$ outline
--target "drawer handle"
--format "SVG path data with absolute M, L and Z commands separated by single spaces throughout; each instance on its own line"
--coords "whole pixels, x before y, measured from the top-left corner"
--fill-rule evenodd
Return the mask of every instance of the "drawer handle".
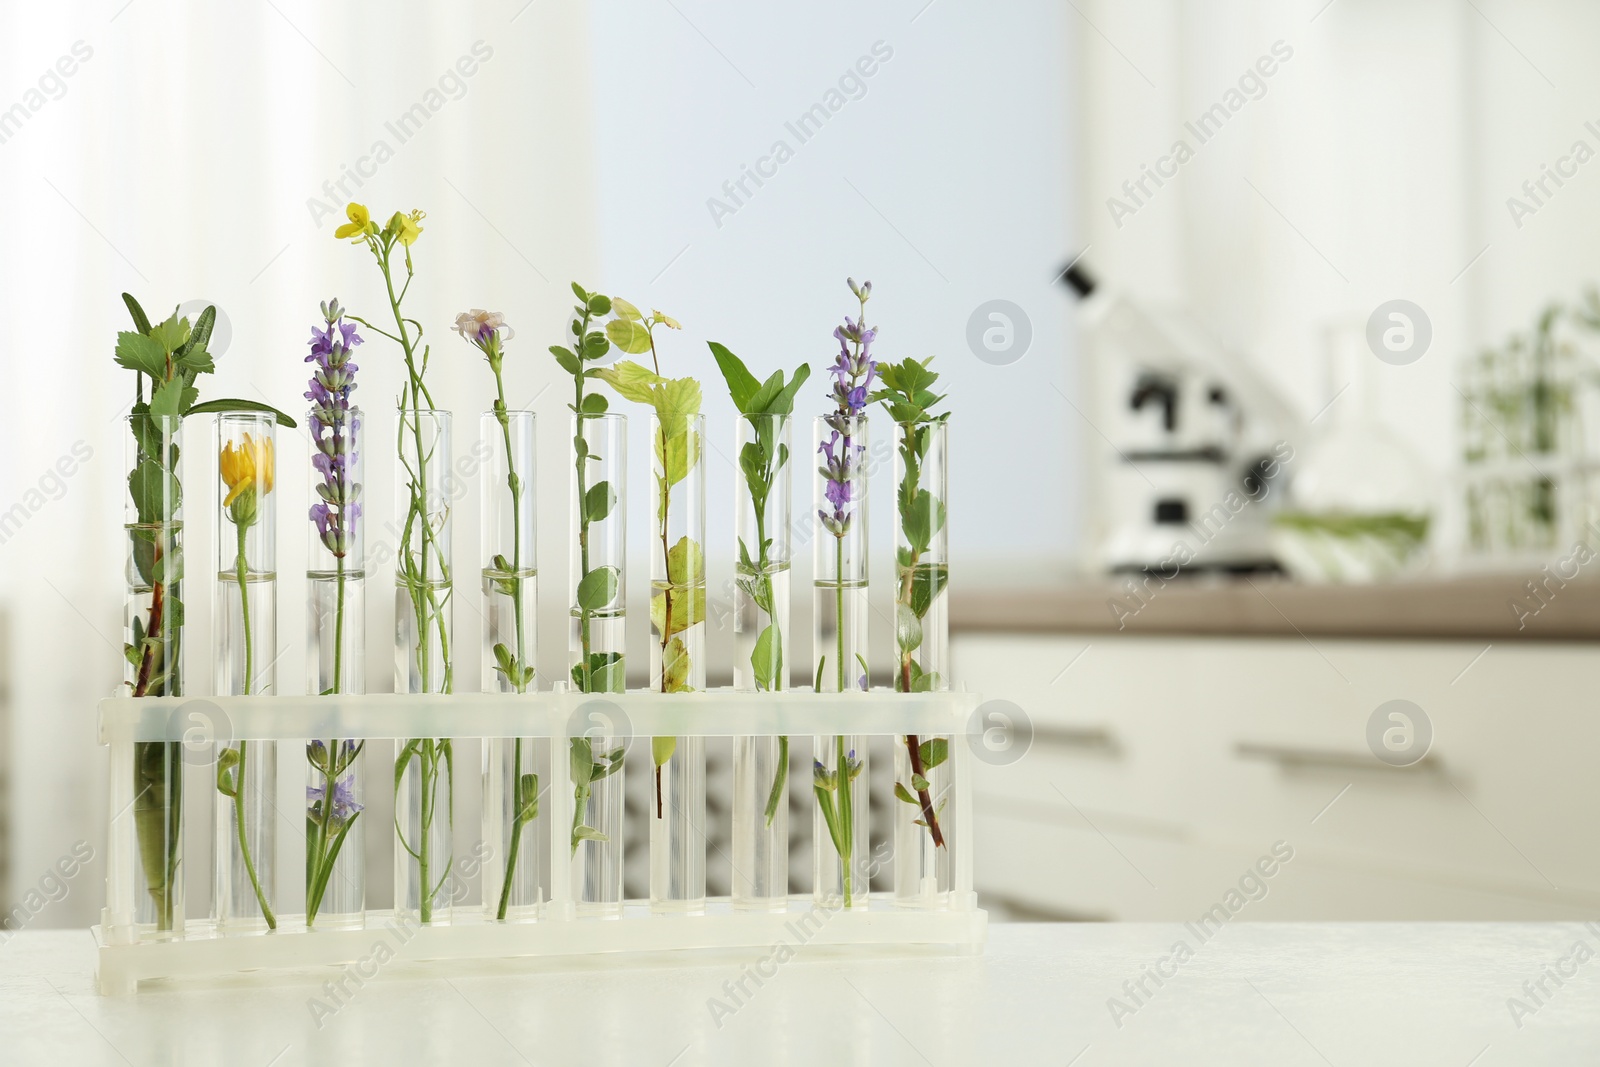
M 1395 767 L 1381 762 L 1370 755 L 1341 750 L 1320 749 L 1252 742 L 1238 742 L 1235 747 L 1235 754 L 1241 758 L 1275 763 L 1285 770 L 1328 770 L 1342 772 L 1374 772 L 1389 773 L 1401 771 L 1417 775 L 1444 776 L 1443 764 L 1430 752 L 1417 762 L 1405 767 Z
M 1035 724 L 1033 730 L 1033 744 L 1090 751 L 1097 754 L 1113 757 L 1121 757 L 1122 746 L 1115 734 L 1107 726 L 1043 726 Z

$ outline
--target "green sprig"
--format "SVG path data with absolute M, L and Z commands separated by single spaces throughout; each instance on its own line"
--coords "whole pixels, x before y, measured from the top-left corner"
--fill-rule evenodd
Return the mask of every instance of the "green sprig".
M 783 370 L 774 371 L 764 382 L 757 379 L 740 357 L 719 342 L 707 342 L 725 380 L 735 407 L 754 429 L 754 438 L 742 445 L 737 462 L 750 495 L 756 528 L 754 553 L 741 537 L 738 542 L 737 585 L 769 620 L 754 642 L 750 662 L 757 691 L 776 691 L 784 688 L 784 642 L 781 627 L 772 617 L 774 599 L 770 553 L 773 539 L 766 536 L 770 491 L 790 457 L 788 447 L 778 441 L 780 428 L 792 413 L 795 396 L 811 374 L 809 364 L 800 364 L 786 382 Z M 788 736 L 779 736 L 779 759 L 764 813 L 766 824 L 771 826 L 781 801 L 788 774 Z
M 930 369 L 932 357 L 923 362 L 909 357 L 899 362 L 879 365 L 881 386 L 868 399 L 881 405 L 901 429 L 899 451 L 904 473 L 896 495 L 903 544 L 898 548 L 895 629 L 899 658 L 895 689 L 902 692 L 924 692 L 941 688 L 943 681 L 937 672 L 925 670 L 916 657 L 924 642 L 924 618 L 947 584 L 948 570 L 944 563 L 925 564 L 921 560 L 947 521 L 946 504 L 920 484 L 921 471 L 932 437 L 931 428 L 948 420 L 948 413 L 931 411 L 946 398 L 932 391 L 939 375 Z M 903 736 L 911 771 L 910 788 L 897 781 L 893 789 L 897 798 L 918 807 L 923 817 L 913 821 L 928 830 L 936 847 L 945 844 L 938 820 L 945 803 L 934 804 L 927 774 L 947 759 L 948 743 L 940 738 L 920 743 L 916 734 Z
M 684 481 L 700 461 L 701 439 L 693 423 L 700 413 L 702 394 L 699 382 L 692 378 L 668 378 L 662 375 L 654 330 L 659 327 L 678 330 L 682 327 L 675 319 L 654 308 L 648 316 L 626 300 L 612 298 L 614 317 L 605 327 L 609 342 L 630 355 L 650 354 L 652 367 L 625 360 L 593 373 L 626 400 L 651 406 L 657 415 L 658 430 L 653 443 L 658 466 L 656 516 L 665 581 L 651 592 L 651 619 L 661 651 L 661 665 L 655 688 L 664 693 L 690 691 L 691 657 L 682 633 L 705 619 L 703 548 L 685 536 L 672 545 L 668 532 L 673 487 Z M 676 737 L 659 737 L 652 740 L 652 756 L 655 766 L 656 818 L 664 817 L 661 768 L 677 750 Z
M 217 315 L 215 305 L 204 308 L 193 323 L 176 312 L 154 324 L 132 294 L 121 294 L 135 329 L 118 333 L 113 362 L 135 372 L 135 396 L 129 424 L 138 448 L 126 482 L 137 520 L 130 547 L 134 569 L 140 583 L 149 589 L 148 616 L 132 620 L 132 641 L 124 646 L 124 656 L 135 675 L 130 687 L 135 697 L 173 695 L 181 693 L 180 640 L 184 608 L 179 589 L 182 573 L 182 556 L 176 528 L 176 511 L 182 505 L 179 448 L 165 446 L 162 425 L 191 414 L 237 410 L 270 411 L 282 425 L 295 426 L 290 416 L 259 402 L 228 399 L 199 403 L 198 376 L 215 372 L 215 360 L 208 348 Z M 145 884 L 155 906 L 157 929 L 168 932 L 175 924 L 176 885 L 181 877 L 179 851 L 181 816 L 181 744 L 176 742 L 138 742 L 134 751 L 136 787 L 134 817 Z

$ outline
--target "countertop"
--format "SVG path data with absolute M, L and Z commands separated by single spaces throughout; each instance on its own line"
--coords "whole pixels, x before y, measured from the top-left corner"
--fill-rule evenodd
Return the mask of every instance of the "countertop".
M 757 963 L 755 954 L 712 962 L 660 961 L 536 972 L 507 964 L 494 973 L 429 969 L 397 958 L 319 1021 L 310 1006 L 330 971 L 242 977 L 200 985 L 152 987 L 134 997 L 107 1000 L 92 992 L 93 949 L 86 931 L 22 931 L 0 946 L 0 1061 L 8 1065 L 178 1065 L 280 1067 L 301 1064 L 631 1065 L 687 1067 L 700 1064 L 1054 1065 L 1177 1064 L 1491 1067 L 1593 1063 L 1600 1057 L 1600 959 L 1575 960 L 1574 945 L 1600 950 L 1600 924 L 1240 924 L 1224 926 L 1203 942 L 1184 924 L 994 924 L 986 953 L 970 958 L 831 959 L 803 948 L 737 1003 L 723 988 Z M 1546 967 L 1570 973 L 1533 1002 L 1522 983 L 1540 981 Z M 1163 985 L 1146 978 L 1137 1002 L 1123 987 L 1159 965 Z M 1506 1001 L 1521 997 L 1531 1010 L 1515 1021 Z M 1128 1008 L 1115 1019 L 1107 1001 L 1115 996 Z M 712 997 L 728 1008 L 713 1019 Z
M 1509 640 L 1600 640 L 1600 581 L 1585 576 L 1566 582 L 1535 567 L 1526 573 L 1409 580 L 1359 585 L 1315 585 L 1268 577 L 1186 577 L 1170 582 L 1132 577 L 1013 589 L 952 584 L 950 617 L 952 631 L 1315 636 Z

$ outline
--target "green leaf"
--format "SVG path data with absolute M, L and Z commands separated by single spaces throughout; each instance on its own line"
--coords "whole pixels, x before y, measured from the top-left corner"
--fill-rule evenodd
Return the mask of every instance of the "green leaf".
M 730 394 L 737 410 L 742 413 L 751 413 L 749 402 L 761 385 L 739 357 L 721 344 L 713 341 L 707 343 L 729 388 Z
M 590 294 L 575 282 L 570 283 L 572 291 L 578 300 L 586 306 L 590 298 Z
M 896 638 L 897 645 L 902 653 L 913 651 L 922 645 L 923 638 L 923 630 L 920 619 L 906 603 L 897 602 L 895 616 Z
M 919 747 L 919 755 L 925 771 L 930 771 L 942 764 L 948 759 L 949 751 L 948 740 L 943 738 L 934 738 L 922 743 Z
M 944 504 L 927 489 L 919 489 L 909 501 L 902 499 L 900 509 L 902 531 L 914 552 L 919 553 L 927 551 L 933 539 L 944 527 L 946 520 L 946 510 Z
M 197 350 L 202 350 L 207 347 L 214 328 L 217 312 L 214 305 L 207 305 L 197 318 L 193 328 L 178 354 L 183 359 L 188 359 Z
M 135 573 L 144 584 L 153 584 L 151 572 L 155 556 L 155 531 L 146 529 L 136 529 L 131 532 L 131 552 Z M 160 515 L 145 510 L 146 504 L 137 497 L 132 495 L 131 485 L 134 475 L 130 472 L 130 494 L 138 510 L 138 518 L 141 523 L 154 523 L 162 520 Z M 135 643 L 141 640 L 136 629 L 141 625 L 139 619 L 135 616 Z
M 603 566 L 590 571 L 580 580 L 577 591 L 578 606 L 582 611 L 591 612 L 600 610 L 610 605 L 617 595 L 618 585 L 618 574 L 615 567 Z
M 705 619 L 706 591 L 702 582 L 694 585 L 662 585 L 653 590 L 650 602 L 650 614 L 653 631 L 659 638 L 668 638 L 681 633 Z
M 150 414 L 157 416 L 178 416 L 189 412 L 198 396 L 198 390 L 191 386 L 187 386 L 180 377 L 158 383 L 153 393 L 150 403 Z
M 182 551 L 170 545 L 158 559 L 153 559 L 150 568 L 150 575 L 152 583 L 174 584 L 182 580 L 184 559 Z M 177 620 L 173 619 L 173 625 L 177 625 Z
M 652 737 L 652 755 L 654 763 L 657 767 L 665 765 L 675 753 L 677 738 L 673 736 L 666 737 Z
M 939 376 L 937 372 L 931 371 L 927 364 L 909 357 L 898 363 L 886 363 L 880 367 L 880 375 L 887 388 L 908 397 L 913 397 L 920 391 L 929 389 Z
M 669 610 L 667 589 L 653 587 L 649 603 L 650 623 L 653 635 L 659 636 L 668 635 L 672 632 L 668 630 L 668 616 Z
M 684 480 L 700 460 L 700 438 L 698 433 L 689 432 L 684 424 L 674 417 L 662 421 L 662 433 L 655 436 L 654 447 L 666 486 L 670 487 Z
M 700 383 L 692 377 L 664 380 L 662 392 L 655 401 L 656 412 L 665 419 L 671 416 L 678 416 L 686 420 L 692 418 L 700 413 L 702 398 Z
M 326 851 L 326 864 L 323 868 L 316 887 L 311 890 L 312 895 L 310 899 L 314 902 L 320 902 L 326 889 L 326 884 L 334 869 L 334 863 L 350 832 L 362 814 L 358 811 L 345 823 Z
M 129 311 L 138 332 L 142 335 L 148 335 L 151 331 L 151 325 L 146 314 L 135 298 L 130 294 L 125 292 L 120 295 Z
M 748 441 L 740 448 L 739 461 L 740 469 L 755 501 L 763 502 L 770 490 L 767 467 L 767 456 L 761 445 L 756 441 Z
M 901 657 L 901 667 L 893 676 L 895 692 L 917 692 L 917 682 L 923 674 L 921 667 L 913 660 L 909 659 L 910 653 L 904 653 Z
M 686 646 L 681 637 L 672 637 L 662 655 L 662 693 L 690 692 L 694 689 L 689 683 L 691 665 L 691 657 Z
M 585 304 L 590 314 L 597 317 L 606 315 L 612 310 L 613 304 L 612 299 L 601 294 L 591 294 Z
M 264 403 L 244 399 L 226 398 L 195 404 L 187 409 L 185 413 L 190 415 L 211 412 L 224 412 L 237 411 L 267 413 L 274 414 L 277 425 L 294 429 L 297 425 L 293 418 L 283 412 Z
M 784 373 L 780 370 L 773 372 L 750 399 L 749 404 L 752 413 L 767 413 L 772 405 L 781 394 L 784 388 Z
M 779 681 L 782 674 L 783 663 L 781 635 L 776 624 L 769 624 L 759 635 L 753 648 L 751 661 L 757 688 L 764 691 L 775 691 L 780 688 Z
M 934 600 L 939 596 L 947 585 L 948 575 L 947 565 L 941 563 L 918 565 L 912 574 L 911 601 L 911 609 L 919 619 L 926 617 Z
M 673 586 L 686 586 L 694 584 L 703 584 L 705 577 L 705 566 L 704 553 L 698 543 L 685 536 L 672 546 L 667 555 L 667 582 Z
M 931 692 L 939 690 L 942 684 L 941 677 L 938 672 L 922 672 L 913 680 L 912 692 Z
M 164 353 L 175 353 L 182 348 L 191 333 L 187 318 L 180 319 L 175 311 L 168 319 L 154 327 L 149 333 L 150 338 L 162 347 Z
M 591 840 L 599 842 L 606 842 L 610 839 L 599 830 L 585 825 L 580 825 L 573 830 L 574 848 L 577 842 L 585 840 Z
M 942 420 L 945 415 L 933 416 L 929 410 L 945 398 L 930 391 L 939 374 L 929 369 L 931 357 L 926 362 L 908 358 L 898 363 L 882 363 L 879 367 L 879 375 L 884 387 L 870 395 L 869 401 L 882 404 L 895 422 L 905 425 L 915 425 Z
M 611 298 L 611 311 L 625 319 L 639 322 L 643 317 L 636 306 L 621 298 Z
M 166 352 L 159 342 L 144 334 L 124 331 L 117 334 L 115 362 L 122 367 L 143 373 L 158 381 L 166 378 Z
M 610 514 L 617 500 L 616 494 L 608 481 L 601 481 L 590 487 L 584 497 L 584 512 L 588 522 L 595 523 L 605 520 Z
M 169 521 L 181 505 L 181 487 L 178 479 L 152 459 L 141 460 L 128 477 L 129 493 L 142 524 Z M 151 542 L 148 554 L 153 559 L 155 546 Z
M 570 738 L 570 753 L 569 760 L 570 774 L 576 789 L 580 791 L 586 789 L 593 775 L 594 766 L 591 741 L 584 737 Z
M 881 402 L 885 409 L 890 415 L 892 420 L 899 424 L 912 424 L 926 417 L 925 413 L 920 409 L 901 401 L 886 399 Z
M 662 382 L 662 378 L 649 369 L 633 361 L 621 361 L 611 366 L 594 371 L 593 376 L 608 384 L 622 397 L 633 402 L 654 405 L 654 396 L 652 387 Z
M 764 813 L 766 825 L 770 828 L 785 791 L 789 769 L 789 737 L 780 735 L 779 740 L 778 764 Z
M 591 652 L 589 663 L 590 687 L 589 692 L 623 692 L 625 683 L 625 662 L 623 654 L 619 652 Z
M 792 413 L 794 400 L 801 386 L 808 380 L 810 373 L 810 368 L 808 364 L 802 364 L 794 371 L 792 379 L 768 405 L 766 409 L 767 413 L 787 415 Z
M 177 367 L 187 372 L 189 381 L 193 382 L 193 377 L 201 373 L 215 373 L 215 365 L 208 350 L 202 345 L 198 346 L 186 345 L 182 353 L 177 356 L 175 360 Z
M 735 580 L 737 588 L 750 598 L 758 609 L 764 614 L 772 615 L 772 587 L 770 578 L 760 577 L 742 577 Z M 741 541 L 741 550 L 743 545 Z
M 920 792 L 925 791 L 929 789 L 929 784 L 927 780 L 924 776 L 913 773 L 912 778 L 912 788 Z
M 609 404 L 605 395 L 597 392 L 588 394 L 583 398 L 582 411 L 586 414 L 603 414 L 608 410 Z
M 550 346 L 549 350 L 554 356 L 559 364 L 566 372 L 575 376 L 581 372 L 581 365 L 576 355 L 569 349 L 563 346 Z
M 612 344 L 628 354 L 637 355 L 650 351 L 652 342 L 649 331 L 639 320 L 628 318 L 617 318 L 607 323 L 605 329 L 606 335 Z
M 895 781 L 893 790 L 895 797 L 906 803 L 920 806 L 918 799 L 909 792 L 904 785 L 897 781 Z

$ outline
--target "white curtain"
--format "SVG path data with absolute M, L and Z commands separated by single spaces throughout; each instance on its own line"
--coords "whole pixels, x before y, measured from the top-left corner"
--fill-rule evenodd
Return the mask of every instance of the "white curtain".
M 19 900 L 79 838 L 102 852 L 104 753 L 95 742 L 93 705 L 121 683 L 123 411 L 132 398 L 132 375 L 112 364 L 116 331 L 132 328 L 118 294 L 128 290 L 156 317 L 187 301 L 215 301 L 233 336 L 202 396 L 262 399 L 299 416 L 304 407 L 306 341 L 322 300 L 335 295 L 366 318 L 385 312 L 380 280 L 367 252 L 333 240 L 347 200 L 366 202 L 376 215 L 422 207 L 429 214 L 414 252 L 419 276 L 408 305 L 435 347 L 430 377 L 440 404 L 457 412 L 458 438 L 474 441 L 490 378 L 478 355 L 446 328 L 469 305 L 503 310 L 521 335 L 507 374 L 513 403 L 529 404 L 554 377 L 544 349 L 560 328 L 569 278 L 595 276 L 588 14 L 585 3 L 466 2 L 333 5 L 297 0 L 236 4 L 112 0 L 91 4 L 7 4 L 1 17 L 0 199 L 6 206 L 0 270 L 0 319 L 10 408 L 0 423 L 0 511 L 11 509 L 0 550 L 0 598 L 9 637 L 1 660 L 9 728 L 0 738 L 10 870 L 0 900 Z M 210 419 L 196 416 L 186 429 L 187 667 L 190 692 L 209 692 L 213 486 Z M 282 431 L 279 442 L 280 689 L 301 692 L 307 443 L 302 431 Z M 389 515 L 393 464 L 380 442 L 401 380 L 395 350 L 376 337 L 360 350 L 358 399 L 374 416 L 367 471 L 370 514 Z M 391 672 L 389 575 L 373 573 L 369 586 L 369 679 L 386 689 Z M 78 926 L 98 915 L 102 868 L 96 862 L 34 922 Z M 204 901 L 205 804 L 190 809 L 190 894 Z M 540 532 L 553 560 L 559 555 L 565 481 L 551 478 Z M 476 558 L 476 512 L 464 509 L 455 526 L 464 566 Z M 475 581 L 466 581 L 456 625 L 475 635 Z M 549 394 L 537 406 L 551 415 L 540 445 L 561 448 Z M 549 606 L 546 632 L 564 633 L 559 605 Z

